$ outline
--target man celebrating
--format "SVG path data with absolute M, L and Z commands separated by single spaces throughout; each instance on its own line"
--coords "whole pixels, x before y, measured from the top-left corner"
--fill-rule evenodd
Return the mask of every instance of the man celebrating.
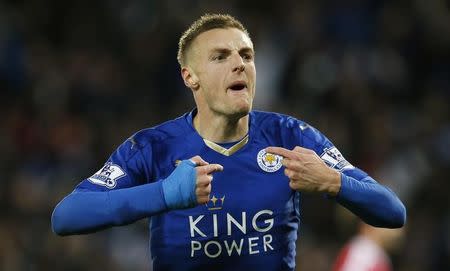
M 122 144 L 111 156 L 102 169 L 82 182 L 56 206 L 52 218 L 53 231 L 60 235 L 88 233 L 108 227 L 129 224 L 143 218 L 150 218 L 152 270 L 283 270 L 295 270 L 295 246 L 299 224 L 299 200 L 302 192 L 324 193 L 373 226 L 394 228 L 403 226 L 406 216 L 405 207 L 392 191 L 379 184 L 364 172 L 348 163 L 334 145 L 316 129 L 292 117 L 274 113 L 252 111 L 256 76 L 253 45 L 248 33 L 241 23 L 230 15 L 204 15 L 192 24 L 180 39 L 178 57 L 184 82 L 192 91 L 196 105 L 196 109 L 176 119 L 136 133 Z

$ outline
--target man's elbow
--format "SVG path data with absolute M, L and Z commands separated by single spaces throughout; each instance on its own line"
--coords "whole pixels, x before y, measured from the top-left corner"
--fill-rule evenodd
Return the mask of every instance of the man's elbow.
M 60 202 L 57 205 L 54 209 L 51 218 L 51 226 L 52 230 L 56 235 L 63 236 L 77 234 L 76 211 L 77 207 L 74 206 L 73 195 L 69 195 Z
M 389 228 L 400 228 L 404 226 L 406 222 L 406 216 L 407 218 L 406 210 L 405 206 L 402 203 L 398 204 L 393 212 L 392 227 Z
M 51 225 L 52 231 L 56 234 L 60 236 L 63 236 L 68 235 L 67 222 L 66 224 L 67 219 L 65 217 L 64 211 L 61 205 L 62 204 L 58 204 L 55 208 L 52 214 L 51 219 Z
M 406 222 L 406 209 L 404 205 L 400 202 L 398 202 L 382 212 L 378 212 L 379 215 L 369 218 L 363 219 L 363 221 L 370 225 L 376 227 L 396 229 L 394 228 L 400 228 L 404 226 Z
M 381 227 L 386 228 L 390 228 L 394 229 L 396 228 L 400 228 L 404 226 L 406 222 L 406 210 L 405 206 L 401 203 L 394 205 L 389 213 L 389 215 L 384 217 L 382 221 L 380 221 L 374 225 L 373 226 Z

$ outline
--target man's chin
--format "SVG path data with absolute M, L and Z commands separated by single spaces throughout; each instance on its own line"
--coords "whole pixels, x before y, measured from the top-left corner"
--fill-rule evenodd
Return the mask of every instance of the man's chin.
M 238 103 L 240 104 L 235 104 L 231 106 L 222 107 L 221 110 L 216 110 L 216 112 L 227 117 L 228 118 L 237 120 L 248 115 L 252 108 L 252 107 L 251 103 Z
M 232 113 L 231 111 L 228 115 L 232 118 L 235 119 L 239 119 L 248 115 L 251 110 L 251 107 L 249 106 L 244 107 L 236 108 Z

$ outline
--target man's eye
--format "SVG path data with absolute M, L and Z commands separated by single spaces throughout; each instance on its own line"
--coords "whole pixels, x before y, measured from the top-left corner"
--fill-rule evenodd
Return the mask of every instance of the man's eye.
M 243 59 L 248 60 L 252 60 L 253 59 L 253 55 L 251 54 L 243 54 L 242 58 L 243 56 Z
M 224 55 L 215 55 L 215 57 L 214 55 L 212 59 L 215 60 L 221 60 L 225 59 Z

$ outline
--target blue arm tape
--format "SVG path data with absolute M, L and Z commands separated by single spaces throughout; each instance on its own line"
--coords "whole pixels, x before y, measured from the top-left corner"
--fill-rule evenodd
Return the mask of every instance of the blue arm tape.
M 63 199 L 54 209 L 51 220 L 52 224 L 52 229 L 56 234 L 61 235 L 81 234 L 93 232 L 112 226 L 116 226 L 129 224 L 143 218 L 157 214 L 167 210 L 162 190 L 162 181 L 155 182 L 133 187 L 108 191 L 98 191 L 76 190 Z
M 176 168 L 167 179 L 128 188 L 105 191 L 76 190 L 63 199 L 54 209 L 51 220 L 52 224 L 52 229 L 56 234 L 61 235 L 83 234 L 97 231 L 109 227 L 129 224 L 143 218 L 149 217 L 174 208 L 186 208 L 195 206 L 197 202 L 195 193 L 196 177 L 195 164 L 189 160 L 185 160 Z
M 197 200 L 195 192 L 196 186 L 196 173 L 195 166 L 197 165 L 190 160 L 183 160 L 177 167 L 162 183 L 164 197 L 166 204 L 169 209 L 178 209 L 189 208 L 193 207 L 197 205 Z

